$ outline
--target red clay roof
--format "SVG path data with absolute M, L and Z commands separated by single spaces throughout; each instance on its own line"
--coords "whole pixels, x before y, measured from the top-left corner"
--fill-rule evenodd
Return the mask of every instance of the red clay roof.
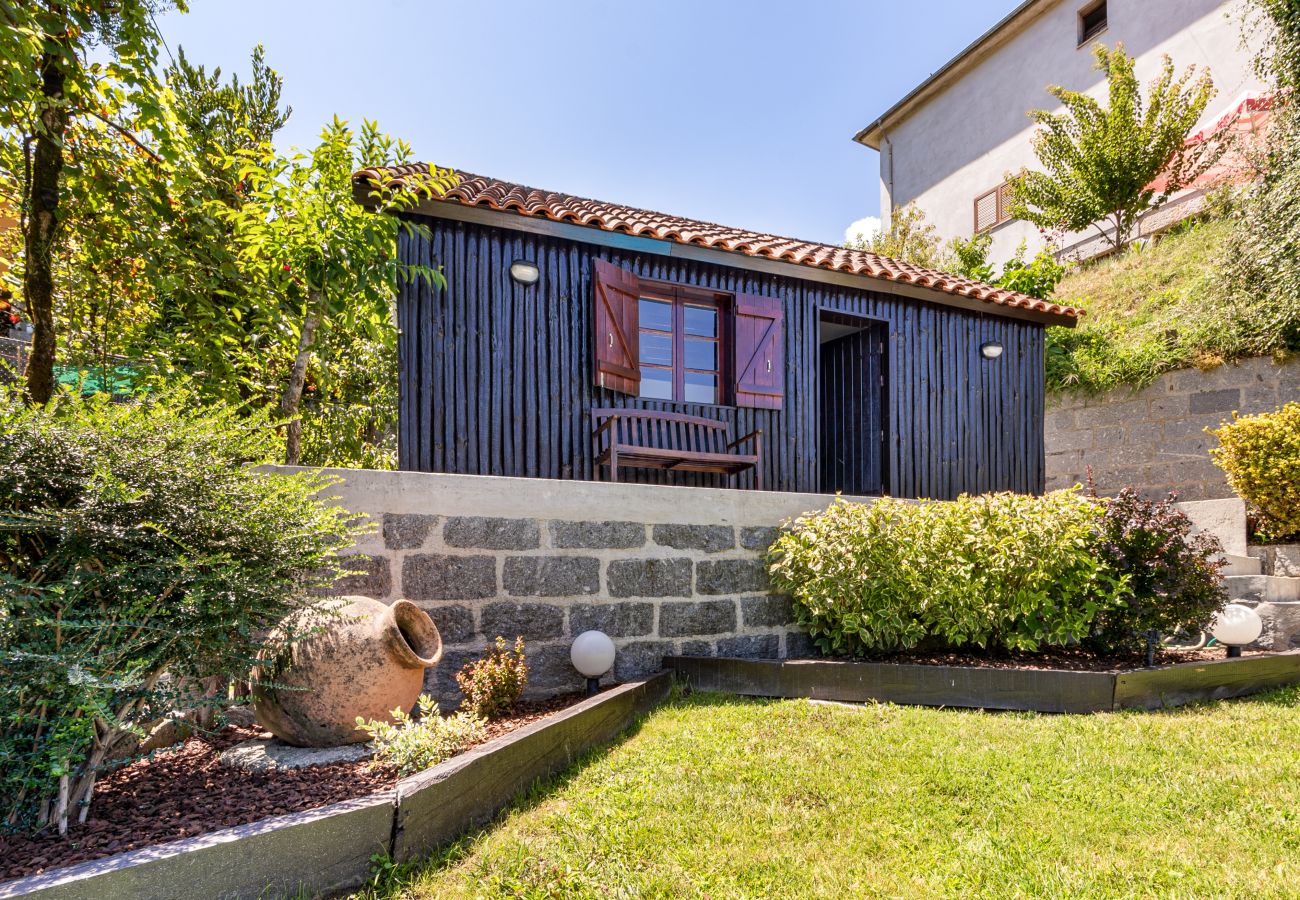
M 629 234 L 728 251 L 800 265 L 818 267 L 880 280 L 911 284 L 1004 307 L 1019 308 L 1076 320 L 1081 310 L 884 257 L 874 253 L 755 232 L 533 188 L 457 170 L 459 184 L 437 199 Z M 428 163 L 358 170 L 353 179 L 366 182 L 401 183 L 407 175 L 429 173 Z

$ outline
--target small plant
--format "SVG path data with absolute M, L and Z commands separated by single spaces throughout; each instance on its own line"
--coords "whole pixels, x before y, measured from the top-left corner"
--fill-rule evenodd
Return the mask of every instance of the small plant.
M 1210 451 L 1214 462 L 1225 471 L 1229 483 L 1235 492 L 1260 512 L 1260 527 L 1267 538 L 1278 539 L 1300 534 L 1300 402 L 1291 402 L 1272 412 L 1246 416 L 1236 416 L 1211 432 L 1221 444 Z
M 414 718 L 402 709 L 394 709 L 391 714 L 396 722 L 357 719 L 357 727 L 368 735 L 375 748 L 374 765 L 388 764 L 395 767 L 400 777 L 410 775 L 440 763 L 483 739 L 486 727 L 483 719 L 471 713 L 460 712 L 446 718 L 440 715 L 435 701 L 428 694 L 421 694 L 418 700 L 419 718 Z
M 485 719 L 495 719 L 509 712 L 518 701 L 528 681 L 528 669 L 522 637 L 517 637 L 513 650 L 508 647 L 504 638 L 497 636 L 494 646 L 488 648 L 481 659 L 466 664 L 455 677 L 464 695 L 461 709 Z
M 1106 513 L 1101 521 L 1097 553 L 1117 574 L 1127 577 L 1128 595 L 1123 602 L 1100 609 L 1087 642 L 1097 652 L 1110 653 L 1141 650 L 1146 643 L 1148 632 L 1170 635 L 1185 629 L 1204 629 L 1227 601 L 1220 576 L 1222 548 L 1217 538 L 1207 533 L 1192 535 L 1191 519 L 1175 505 L 1175 495 L 1159 501 L 1145 499 L 1128 487 L 1113 498 L 1102 501 Z

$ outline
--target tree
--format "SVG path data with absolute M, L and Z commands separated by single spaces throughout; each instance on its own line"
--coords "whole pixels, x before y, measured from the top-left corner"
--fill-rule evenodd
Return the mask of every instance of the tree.
M 927 221 L 924 211 L 911 202 L 904 206 L 894 206 L 889 221 L 889 227 L 868 238 L 861 237 L 847 244 L 847 248 L 867 251 L 924 268 L 942 269 L 945 263 L 941 242 L 935 226 Z
M 106 101 L 126 101 L 149 116 L 160 111 L 152 70 L 159 38 L 152 18 L 155 10 L 170 6 L 186 9 L 185 0 L 34 0 L 24 3 L 0 3 L 0 129 L 19 134 L 25 158 L 21 203 L 24 217 L 23 300 L 33 327 L 33 346 L 27 369 L 26 389 L 29 402 L 44 403 L 52 397 L 55 350 L 55 262 L 62 217 L 64 146 L 70 124 L 84 118 L 97 118 L 109 127 L 121 127 L 106 112 Z M 107 50 L 108 61 L 92 60 L 89 52 L 97 47 Z
M 302 446 L 301 404 L 313 353 L 326 329 L 354 329 L 373 337 L 392 327 L 392 301 L 399 280 L 425 277 L 441 288 L 444 282 L 440 271 L 404 264 L 397 259 L 396 238 L 399 228 L 414 232 L 424 227 L 390 214 L 407 210 L 428 196 L 443 193 L 457 182 L 450 170 L 433 169 L 426 177 L 396 187 L 372 180 L 367 189 L 374 211 L 364 209 L 354 201 L 352 174 L 363 167 L 405 162 L 410 158 L 409 145 L 380 132 L 374 122 L 364 122 L 359 133 L 337 118 L 322 131 L 320 142 L 309 154 L 299 152 L 285 157 L 269 147 L 236 152 L 226 162 L 241 187 L 241 204 L 215 211 L 232 226 L 242 273 L 256 285 L 264 302 L 275 304 L 284 339 L 291 342 L 292 361 L 279 386 L 278 409 L 287 421 L 285 460 L 290 465 L 300 462 Z
M 1036 154 L 1045 171 L 1024 170 L 1006 176 L 1012 197 L 1011 214 L 1045 228 L 1079 232 L 1093 226 L 1115 249 L 1129 242 L 1141 213 L 1158 207 L 1210 169 L 1227 147 L 1221 140 L 1207 140 L 1188 145 L 1185 140 L 1215 92 L 1208 70 L 1196 75 L 1192 66 L 1175 80 L 1172 60 L 1164 56 L 1160 75 L 1149 85 L 1145 101 L 1134 72 L 1134 61 L 1119 44 L 1113 50 L 1099 44 L 1094 47 L 1097 68 L 1107 75 L 1108 105 L 1082 93 L 1051 85 L 1047 90 L 1066 108 L 1062 114 L 1036 110 L 1029 115 L 1040 127 L 1032 140 Z

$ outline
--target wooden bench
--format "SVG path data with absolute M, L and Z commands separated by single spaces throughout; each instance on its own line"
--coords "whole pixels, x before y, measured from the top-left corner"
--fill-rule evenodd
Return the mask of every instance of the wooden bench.
M 609 466 L 611 482 L 619 481 L 619 467 L 627 467 L 708 473 L 733 476 L 752 468 L 755 472 L 755 488 L 761 490 L 763 486 L 760 463 L 762 430 L 757 430 L 729 442 L 730 427 L 728 423 L 703 417 L 645 409 L 592 408 L 593 476 L 600 481 L 600 467 Z M 753 454 L 738 453 L 737 448 L 748 442 L 753 444 Z

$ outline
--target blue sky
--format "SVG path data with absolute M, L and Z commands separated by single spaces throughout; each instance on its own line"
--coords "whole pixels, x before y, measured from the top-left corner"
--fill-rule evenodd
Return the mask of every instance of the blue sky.
M 850 223 L 878 212 L 877 154 L 851 141 L 851 136 L 1017 5 L 1019 0 L 759 0 L 750 3 L 715 0 L 461 0 L 190 0 L 191 13 L 166 15 L 159 23 L 171 50 L 182 44 L 192 61 L 244 72 L 252 45 L 265 44 L 269 62 L 281 72 L 294 114 L 284 133 L 285 143 L 308 144 L 330 116 L 377 119 L 383 129 L 410 141 L 418 158 L 506 180 L 799 238 L 840 244 Z

